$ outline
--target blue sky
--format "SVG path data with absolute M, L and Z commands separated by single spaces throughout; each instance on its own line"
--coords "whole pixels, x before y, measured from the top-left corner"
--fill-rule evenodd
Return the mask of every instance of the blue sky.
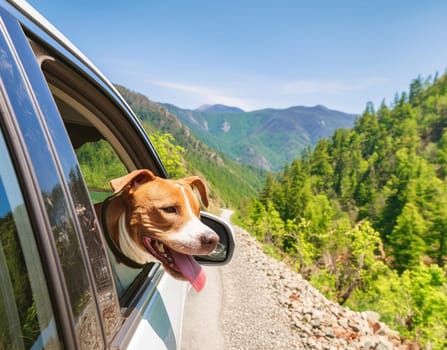
M 439 0 L 410 1 L 360 0 L 355 1 L 331 0 L 302 1 L 298 0 L 177 0 L 91 1 L 29 0 L 29 2 L 75 44 L 112 81 L 144 94 L 154 101 L 171 103 L 180 107 L 194 109 L 203 104 L 224 104 L 251 110 L 269 107 L 282 108 L 298 105 L 312 106 L 319 104 L 346 112 L 361 113 L 369 100 L 376 106 L 384 99 L 389 105 L 397 92 L 407 91 L 413 78 L 445 73 L 447 66 L 447 1 Z

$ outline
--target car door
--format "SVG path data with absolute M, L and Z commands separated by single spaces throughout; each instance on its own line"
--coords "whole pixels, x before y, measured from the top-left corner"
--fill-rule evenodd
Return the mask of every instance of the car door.
M 152 344 L 154 349 L 177 349 L 184 299 L 188 286 L 167 276 L 157 263 L 138 268 L 128 266 L 120 269 L 110 263 L 109 256 L 92 204 L 94 192 L 86 182 L 75 151 L 87 142 L 103 141 L 114 153 L 121 166 L 116 171 L 128 171 L 138 168 L 148 168 L 161 176 L 166 176 L 163 166 L 142 128 L 124 102 L 116 97 L 113 87 L 99 75 L 92 71 L 77 52 L 65 50 L 57 38 L 48 35 L 32 17 L 24 17 L 12 8 L 0 9 L 2 35 L 0 39 L 1 75 L 3 86 L 3 107 L 9 106 L 12 111 L 1 110 L 8 117 L 2 118 L 2 124 L 7 124 L 8 140 L 19 139 L 13 157 L 20 151 L 24 156 L 22 176 L 27 172 L 30 178 L 28 186 L 34 188 L 33 194 L 27 197 L 34 206 L 36 221 L 41 221 L 36 234 L 41 242 L 39 246 L 50 294 L 55 297 L 52 301 L 56 316 L 56 322 L 64 347 L 85 349 L 124 348 Z M 124 277 L 119 289 L 113 276 L 119 272 Z

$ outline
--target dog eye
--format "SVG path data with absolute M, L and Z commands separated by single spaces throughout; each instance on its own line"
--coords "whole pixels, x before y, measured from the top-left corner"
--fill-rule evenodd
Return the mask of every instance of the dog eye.
M 159 208 L 166 213 L 177 213 L 177 208 L 174 206 L 169 206 L 171 207 Z

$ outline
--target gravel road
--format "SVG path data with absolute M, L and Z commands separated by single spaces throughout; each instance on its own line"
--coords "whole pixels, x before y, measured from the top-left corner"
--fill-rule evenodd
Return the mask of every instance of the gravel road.
M 418 347 L 404 342 L 398 334 L 380 321 L 380 315 L 374 312 L 355 312 L 329 301 L 298 274 L 285 265 L 264 254 L 260 244 L 244 230 L 234 226 L 236 238 L 236 249 L 232 260 L 227 266 L 206 268 L 207 274 L 207 284 L 201 293 L 197 293 L 192 288 L 186 304 L 183 333 L 182 350 L 282 350 L 301 349 L 318 350 L 359 349 L 366 350 L 419 349 Z M 231 212 L 224 211 L 222 215 L 228 222 Z
M 251 240 L 243 231 L 235 227 L 236 241 L 236 249 L 231 263 L 221 267 L 207 267 L 207 283 L 201 294 L 191 290 L 186 306 L 184 324 L 182 350 L 261 349 L 290 349 L 301 348 L 293 335 L 289 318 L 283 309 L 278 307 L 268 276 L 263 272 L 258 270 L 252 260 L 254 247 L 255 254 L 259 247 L 250 244 Z M 224 211 L 221 216 L 228 221 L 232 212 Z M 260 255 L 264 254 L 259 250 Z

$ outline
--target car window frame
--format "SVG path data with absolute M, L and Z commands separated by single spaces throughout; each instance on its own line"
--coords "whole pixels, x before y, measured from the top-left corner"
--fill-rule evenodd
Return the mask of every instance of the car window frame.
M 51 225 L 47 216 L 41 189 L 33 162 L 29 153 L 29 148 L 42 149 L 44 154 L 48 154 L 46 142 L 33 142 L 32 139 L 25 140 L 21 128 L 20 121 L 24 116 L 16 113 L 11 101 L 14 97 L 10 94 L 20 84 L 25 87 L 21 98 L 25 99 L 33 106 L 34 112 L 37 108 L 31 97 L 31 93 L 25 79 L 26 75 L 18 57 L 9 60 L 8 64 L 20 72 L 20 82 L 13 86 L 8 86 L 3 81 L 0 90 L 1 96 L 0 100 L 2 117 L 1 119 L 4 136 L 16 170 L 19 183 L 22 190 L 26 206 L 29 210 L 29 217 L 39 251 L 53 305 L 56 321 L 65 348 L 78 348 L 68 296 L 52 235 Z M 17 29 L 17 22 L 4 10 L 0 8 L 0 34 L 7 43 L 2 49 L 14 52 L 13 42 L 18 37 L 10 34 L 11 29 Z M 40 135 L 40 130 L 36 130 Z
M 52 93 L 63 100 L 70 99 L 82 110 L 88 121 L 95 119 L 95 124 L 99 123 L 101 125 L 98 129 L 100 133 L 105 134 L 107 139 L 112 139 L 113 146 L 120 150 L 119 154 L 129 171 L 138 168 L 153 168 L 159 162 L 154 172 L 161 176 L 165 176 L 165 170 L 145 131 L 136 117 L 127 113 L 121 109 L 112 96 L 107 94 L 94 83 L 94 76 L 85 76 L 88 72 L 80 71 L 78 66 L 70 64 L 61 57 L 59 52 L 48 51 L 49 55 L 54 55 L 48 65 L 58 69 L 57 74 L 47 67 L 45 71 L 46 82 Z M 152 267 L 148 265 L 144 268 L 136 286 L 132 286 L 120 299 L 121 306 L 126 308 L 135 303 L 135 296 L 142 294 L 140 289 L 146 283 L 144 280 L 154 275 L 159 266 L 156 262 Z M 70 80 L 70 86 L 63 81 Z M 52 59 L 56 59 L 56 63 L 51 61 Z M 40 41 L 38 45 L 44 45 Z M 115 96 L 118 100 L 120 96 Z

